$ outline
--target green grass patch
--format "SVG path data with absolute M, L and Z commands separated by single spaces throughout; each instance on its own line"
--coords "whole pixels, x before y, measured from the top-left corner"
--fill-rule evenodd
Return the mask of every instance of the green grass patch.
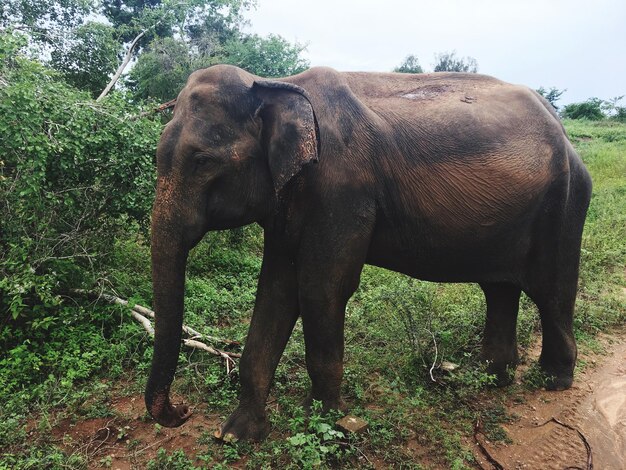
M 360 288 L 348 304 L 346 320 L 346 360 L 343 393 L 355 414 L 369 421 L 368 431 L 356 436 L 339 435 L 334 427 L 334 416 L 304 415 L 301 404 L 310 386 L 305 363 L 302 330 L 298 323 L 276 373 L 269 406 L 272 431 L 270 439 L 260 444 L 219 444 L 210 437 L 210 431 L 197 441 L 201 449 L 196 455 L 162 450 L 143 464 L 150 468 L 226 467 L 234 463 L 251 468 L 348 468 L 381 466 L 415 468 L 437 465 L 449 468 L 472 468 L 475 464 L 467 443 L 477 419 L 481 419 L 486 437 L 493 441 L 508 441 L 501 424 L 510 420 L 504 408 L 510 392 L 489 388 L 490 378 L 480 367 L 479 354 L 485 315 L 485 300 L 477 285 L 430 284 L 368 265 L 363 272 Z M 49 435 L 61 418 L 76 420 L 108 419 L 116 415 L 109 404 L 113 397 L 142 393 L 152 352 L 151 341 L 124 308 L 67 296 L 41 310 L 6 321 L 0 331 L 0 461 L 0 468 L 86 468 L 86 454 L 67 452 Z M 578 343 L 590 350 L 600 350 L 595 335 L 626 320 L 626 243 L 626 125 L 613 122 L 566 121 L 565 126 L 594 180 L 593 196 L 583 238 L 579 294 L 575 319 Z M 185 322 L 207 334 L 244 341 L 253 306 L 262 253 L 262 232 L 258 226 L 208 235 L 189 257 Z M 202 413 L 226 416 L 235 406 L 239 389 L 237 374 L 226 378 L 222 361 L 208 355 L 182 350 L 174 389 Z M 94 284 L 145 305 L 152 304 L 148 239 L 134 230 L 116 240 L 114 250 L 106 256 L 107 271 Z M 522 353 L 540 337 L 537 309 L 527 297 L 521 296 L 518 335 Z M 525 387 L 540 388 L 543 379 L 532 366 L 523 376 Z M 430 369 L 445 359 L 458 367 L 449 374 L 437 368 Z M 107 465 L 106 456 L 97 456 L 100 465 Z

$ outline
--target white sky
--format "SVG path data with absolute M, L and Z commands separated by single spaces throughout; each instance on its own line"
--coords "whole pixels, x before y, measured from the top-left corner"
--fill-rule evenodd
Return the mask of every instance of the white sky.
M 312 65 L 326 65 L 342 71 L 390 71 L 409 54 L 415 54 L 426 71 L 432 71 L 435 53 L 456 50 L 458 56 L 472 56 L 478 61 L 479 71 L 513 83 L 525 84 L 533 88 L 554 86 L 566 90 L 558 105 L 585 100 L 591 96 L 606 99 L 626 94 L 626 0 L 344 0 L 258 0 L 257 7 L 246 15 L 250 22 L 249 31 L 262 35 L 273 33 L 309 46 L 304 54 Z

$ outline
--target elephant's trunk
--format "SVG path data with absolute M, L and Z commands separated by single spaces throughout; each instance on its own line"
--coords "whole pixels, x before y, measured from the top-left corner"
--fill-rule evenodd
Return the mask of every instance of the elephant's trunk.
M 181 426 L 192 414 L 186 405 L 172 405 L 169 396 L 169 390 L 175 374 L 181 343 L 184 302 L 185 268 L 189 250 L 181 232 L 180 225 L 171 217 L 172 211 L 163 200 L 162 191 L 158 190 L 152 219 L 152 255 L 153 301 L 155 312 L 155 328 L 154 349 L 151 370 L 145 393 L 145 400 L 148 411 L 159 424 L 168 427 Z

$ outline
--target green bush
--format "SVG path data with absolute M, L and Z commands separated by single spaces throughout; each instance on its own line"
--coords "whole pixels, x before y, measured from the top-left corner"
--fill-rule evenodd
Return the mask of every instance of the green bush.
M 577 119 L 600 120 L 605 118 L 606 116 L 603 110 L 604 101 L 598 98 L 591 98 L 584 102 L 568 104 L 563 108 L 562 115 L 563 118 L 572 119 Z
M 617 106 L 615 109 L 616 114 L 612 117 L 616 120 L 620 122 L 626 122 L 626 107 L 622 106 Z
M 105 277 L 113 265 L 115 247 L 146 227 L 153 198 L 155 149 L 162 126 L 158 119 L 141 117 L 141 108 L 129 104 L 121 94 L 113 94 L 101 103 L 94 102 L 88 94 L 65 84 L 59 74 L 22 55 L 25 39 L 6 33 L 0 36 L 0 143 L 4 152 L 0 156 L 0 287 L 0 391 L 3 403 L 12 400 L 29 408 L 34 400 L 49 400 L 47 393 L 64 394 L 78 381 L 86 379 L 103 366 L 119 370 L 129 352 L 118 338 L 111 347 L 110 338 L 128 335 L 117 309 L 77 305 L 65 296 L 71 288 L 90 287 L 96 279 Z
M 32 317 L 61 304 L 59 293 L 67 286 L 77 287 L 87 272 L 96 274 L 103 256 L 112 250 L 115 238 L 130 227 L 146 225 L 153 196 L 154 178 L 153 160 L 161 126 L 160 121 L 139 117 L 142 109 L 128 104 L 121 94 L 113 94 L 102 103 L 93 102 L 89 95 L 65 84 L 56 73 L 20 55 L 21 38 L 5 34 L 0 37 L 0 72 L 3 82 L 0 88 L 0 141 L 3 151 L 0 161 L 0 190 L 2 230 L 0 234 L 0 309 L 10 312 L 13 322 L 22 317 Z

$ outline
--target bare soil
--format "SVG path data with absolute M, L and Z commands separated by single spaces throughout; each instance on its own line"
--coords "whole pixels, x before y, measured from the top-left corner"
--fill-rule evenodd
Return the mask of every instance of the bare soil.
M 153 421 L 146 417 L 143 395 L 117 398 L 111 405 L 115 418 L 96 418 L 73 422 L 71 419 L 64 419 L 51 431 L 58 444 L 68 453 L 80 453 L 86 457 L 90 469 L 107 468 L 123 470 L 145 468 L 147 463 L 156 457 L 158 449 L 163 448 L 170 453 L 177 450 L 183 450 L 187 456 L 193 458 L 207 449 L 198 442 L 203 433 L 211 432 L 216 429 L 222 419 L 217 415 L 204 415 L 198 412 L 194 413 L 184 427 L 173 429 L 157 427 Z M 203 462 L 197 461 L 197 466 Z
M 488 453 L 506 469 L 559 469 L 572 468 L 589 469 L 589 453 L 592 458 L 593 468 L 607 470 L 626 470 L 626 335 L 623 331 L 616 334 L 601 336 L 600 341 L 604 347 L 606 355 L 593 354 L 581 355 L 580 359 L 588 365 L 582 373 L 576 375 L 573 387 L 567 391 L 551 392 L 543 390 L 529 391 L 508 404 L 508 412 L 517 418 L 512 422 L 503 426 L 513 443 L 507 444 L 496 444 L 485 441 L 484 437 L 478 436 Z M 475 456 L 484 469 L 495 468 L 476 446 Z
M 626 330 L 609 335 L 601 335 L 599 341 L 605 352 L 580 354 L 579 361 L 587 365 L 575 377 L 574 385 L 570 390 L 558 392 L 539 390 L 510 393 L 507 410 L 514 420 L 503 426 L 511 440 L 510 444 L 489 442 L 481 432 L 476 435 L 488 454 L 505 469 L 557 469 L 574 468 L 587 469 L 589 453 L 585 445 L 585 440 L 590 447 L 594 468 L 606 470 L 626 470 Z M 181 449 L 192 459 L 206 451 L 207 445 L 201 442 L 210 438 L 221 422 L 220 415 L 203 414 L 198 408 L 184 427 L 173 429 L 159 428 L 146 416 L 142 394 L 130 396 L 117 397 L 109 404 L 115 417 L 80 420 L 65 419 L 58 421 L 52 430 L 53 441 L 67 452 L 83 454 L 90 468 L 143 469 L 155 457 L 159 448 L 165 448 L 169 453 Z M 411 436 L 404 445 L 407 453 L 425 468 L 438 468 L 426 447 L 422 446 L 416 436 Z M 474 456 L 483 469 L 496 468 L 470 437 L 466 442 L 474 445 Z M 386 463 L 371 455 L 368 463 L 376 468 L 389 468 Z M 210 467 L 211 463 L 195 460 L 197 466 Z M 245 466 L 245 458 L 234 466 Z M 539 355 L 536 347 L 529 355 Z M 558 424 L 552 418 L 571 428 Z

